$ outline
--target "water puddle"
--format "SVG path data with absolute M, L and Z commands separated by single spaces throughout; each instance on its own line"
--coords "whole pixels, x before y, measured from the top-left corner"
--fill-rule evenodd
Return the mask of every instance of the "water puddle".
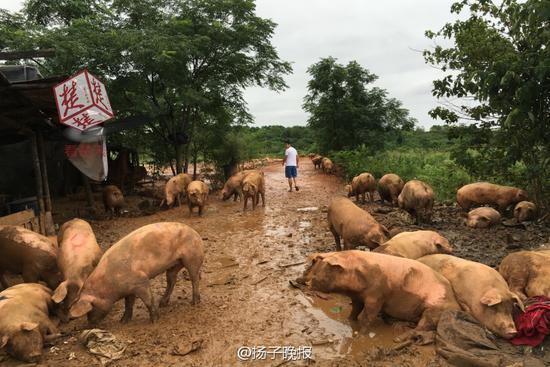
M 311 227 L 311 225 L 312 225 L 310 221 L 300 221 L 299 224 L 299 228 L 301 229 L 305 229 Z
M 271 228 L 266 228 L 265 230 L 265 234 L 266 236 L 277 237 L 284 237 L 288 236 L 288 234 L 292 232 L 286 227 L 280 226 L 279 227 Z
M 302 208 L 298 208 L 297 211 L 300 212 L 311 212 L 319 210 L 319 208 L 317 207 L 306 207 Z
M 214 260 L 215 265 L 216 263 L 216 268 L 221 269 L 232 267 L 239 266 L 239 264 L 236 260 L 235 258 L 228 256 L 223 256 L 225 257 L 220 257 Z

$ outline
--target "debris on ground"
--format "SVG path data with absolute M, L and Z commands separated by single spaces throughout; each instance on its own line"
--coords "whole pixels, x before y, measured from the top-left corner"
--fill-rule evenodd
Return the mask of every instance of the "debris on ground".
M 79 337 L 79 341 L 87 348 L 90 353 L 96 355 L 104 367 L 113 361 L 121 358 L 127 347 L 126 343 L 119 340 L 111 333 L 101 329 L 89 329 L 82 332 Z

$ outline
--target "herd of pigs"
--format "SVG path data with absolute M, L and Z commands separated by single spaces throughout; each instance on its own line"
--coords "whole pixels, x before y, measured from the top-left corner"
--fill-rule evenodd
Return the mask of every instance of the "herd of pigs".
M 350 318 L 357 319 L 362 312 L 365 326 L 381 312 L 397 319 L 418 322 L 417 327 L 400 337 L 406 338 L 416 331 L 433 330 L 443 311 L 461 309 L 469 313 L 490 330 L 501 337 L 510 338 L 517 333 L 511 316 L 515 304 L 521 307 L 527 296 L 550 295 L 550 251 L 523 251 L 507 255 L 497 271 L 485 265 L 451 256 L 452 248 L 444 237 L 433 231 L 403 232 L 391 238 L 387 229 L 349 199 L 354 196 L 364 202 L 366 195 L 372 202 L 376 190 L 382 199 L 409 212 L 419 222 L 430 222 L 434 198 L 433 190 L 425 183 L 415 180 L 404 183 L 396 174 L 387 174 L 377 182 L 371 173 L 362 173 L 346 187 L 348 197 L 333 197 L 328 208 L 328 225 L 335 239 L 337 252 L 311 254 L 311 262 L 298 281 L 320 291 L 340 293 L 351 298 L 352 308 Z M 128 234 L 102 253 L 90 224 L 81 219 L 73 219 L 61 225 L 56 241 L 18 226 L 0 225 L 0 282 L 4 289 L 0 294 L 0 346 L 17 359 L 33 363 L 40 358 L 45 343 L 51 343 L 60 336 L 54 318 L 66 322 L 86 315 L 90 324 L 97 324 L 107 315 L 117 301 L 124 299 L 126 307 L 121 322 L 130 322 L 136 297 L 145 304 L 152 322 L 159 319 L 159 308 L 168 304 L 180 270 L 186 269 L 192 284 L 192 304 L 200 303 L 199 282 L 204 253 L 201 236 L 185 223 L 163 222 L 148 224 Z M 457 201 L 462 208 L 480 207 L 469 212 L 467 222 L 470 227 L 487 227 L 500 219 L 500 213 L 488 206 L 496 206 L 501 212 L 515 204 L 514 214 L 520 221 L 533 219 L 536 209 L 523 190 L 486 183 L 473 183 L 458 190 Z M 194 181 L 188 174 L 181 174 L 169 179 L 165 186 L 163 205 L 171 206 L 186 199 L 190 216 L 195 206 L 202 216 L 209 192 L 208 185 L 201 181 Z M 265 182 L 262 170 L 245 170 L 235 174 L 226 182 L 221 193 L 222 200 L 241 198 L 245 211 L 250 198 L 254 210 L 261 198 L 265 207 Z M 106 186 L 103 192 L 105 210 L 119 213 L 124 199 L 117 186 Z M 166 272 L 166 289 L 157 306 L 149 280 Z M 332 173 L 335 167 L 329 158 L 310 156 L 316 168 L 322 168 L 325 173 Z M 22 275 L 24 283 L 10 287 L 4 277 L 5 271 Z M 353 250 L 359 246 L 368 247 L 371 251 Z

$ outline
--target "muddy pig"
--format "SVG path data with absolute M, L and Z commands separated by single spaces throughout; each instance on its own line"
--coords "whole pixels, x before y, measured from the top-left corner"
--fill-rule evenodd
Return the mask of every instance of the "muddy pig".
M 406 183 L 398 197 L 398 204 L 400 208 L 406 210 L 409 214 L 415 218 L 415 223 L 418 224 L 421 222 L 431 222 L 433 212 L 434 196 L 432 188 L 424 182 L 417 180 L 411 180 Z
M 488 205 L 497 207 L 499 211 L 503 211 L 510 206 L 522 201 L 527 200 L 528 197 L 527 192 L 518 188 L 498 185 L 486 182 L 479 182 L 470 184 L 464 186 L 457 191 L 457 202 L 464 210 L 468 210 L 474 206 L 479 206 Z
M 452 254 L 452 249 L 447 239 L 434 231 L 424 230 L 408 232 L 402 232 L 396 235 L 379 247 L 373 250 L 375 252 L 412 259 L 416 259 L 427 255 L 441 253 L 448 254 Z
M 514 212 L 514 216 L 518 222 L 530 221 L 535 219 L 537 214 L 537 208 L 535 204 L 531 202 L 527 201 L 522 201 L 515 205 Z
M 329 174 L 333 173 L 334 168 L 334 164 L 333 163 L 329 158 L 325 157 L 322 159 L 321 166 L 322 164 L 322 169 L 325 174 Z
M 243 196 L 242 191 L 242 182 L 244 178 L 250 173 L 255 172 L 263 176 L 263 172 L 258 170 L 245 170 L 236 173 L 229 178 L 226 182 L 222 190 L 222 200 L 226 200 L 233 196 L 235 202 L 239 197 L 242 201 Z
M 499 272 L 508 283 L 511 290 L 523 300 L 529 297 L 543 295 L 550 298 L 550 249 L 543 251 L 521 251 L 510 254 L 505 257 L 500 264 L 499 268 Z
M 193 286 L 192 304 L 200 302 L 199 287 L 199 274 L 204 258 L 202 239 L 198 233 L 185 224 L 172 222 L 161 222 L 147 225 L 140 228 L 127 235 L 107 250 L 94 270 L 85 282 L 78 300 L 70 309 L 70 318 L 77 318 L 87 314 L 88 320 L 91 324 L 97 323 L 105 317 L 118 300 L 125 298 L 125 311 L 121 322 L 127 322 L 131 320 L 135 298 L 140 298 L 148 309 L 152 323 L 159 319 L 158 309 L 155 303 L 151 286 L 150 279 L 166 271 L 167 288 L 159 303 L 161 307 L 167 305 L 174 288 L 178 273 L 184 266 L 187 270 Z
M 361 173 L 360 175 L 356 176 L 352 179 L 351 185 L 348 185 L 348 198 L 356 195 L 356 202 L 360 201 L 359 200 L 359 194 L 362 198 L 362 203 L 365 203 L 365 195 L 368 194 L 370 201 L 374 203 L 374 192 L 376 189 L 376 180 L 372 174 L 368 173 Z
M 351 200 L 343 197 L 336 197 L 331 200 L 328 209 L 328 218 L 329 228 L 335 239 L 337 251 L 341 250 L 340 238 L 342 238 L 344 250 L 352 249 L 358 246 L 365 246 L 371 249 L 375 248 L 386 242 L 389 237 L 389 231 L 382 225 L 377 222 L 369 213 L 355 205 Z
M 205 182 L 199 181 L 192 181 L 187 187 L 187 200 L 189 211 L 190 216 L 194 207 L 198 207 L 198 216 L 202 215 L 204 207 L 206 204 L 209 192 L 209 189 Z
M 60 336 L 57 329 L 48 316 L 51 305 L 51 290 L 44 286 L 36 283 L 19 284 L 0 292 L 0 348 L 6 348 L 8 353 L 17 359 L 31 363 L 37 362 L 41 357 L 44 344 Z
M 256 172 L 252 172 L 246 176 L 243 180 L 242 185 L 242 189 L 244 200 L 243 212 L 245 211 L 247 206 L 248 199 L 251 198 L 252 200 L 252 205 L 253 211 L 258 204 L 260 195 L 262 199 L 262 206 L 266 207 L 265 206 L 265 182 L 263 174 L 260 174 Z
M 472 210 L 467 214 L 466 225 L 473 228 L 487 228 L 491 226 L 500 222 L 501 216 L 499 212 L 492 208 L 488 207 L 481 207 Z
M 59 314 L 64 322 L 68 322 L 68 312 L 69 308 L 77 298 L 80 291 L 85 281 L 99 262 L 102 253 L 91 226 L 85 221 L 80 219 L 72 219 L 61 226 L 58 236 L 58 242 L 60 245 L 57 261 L 58 267 L 63 275 L 64 281 L 57 287 L 52 297 L 53 302 L 61 305 L 61 312 Z
M 448 255 L 438 254 L 422 257 L 417 260 L 439 272 L 448 279 L 455 293 L 456 298 L 463 310 L 469 313 L 492 332 L 506 339 L 512 338 L 517 333 L 512 316 L 514 304 L 522 305 L 521 301 L 518 296 L 511 292 L 502 276 L 494 269 L 483 264 Z
M 316 155 L 311 159 L 315 169 L 321 169 L 322 161 L 323 161 L 323 157 L 319 155 Z
M 192 176 L 185 173 L 181 173 L 169 179 L 164 188 L 165 196 L 160 205 L 162 207 L 163 203 L 167 205 L 167 207 L 171 207 L 176 201 L 179 207 L 181 203 L 182 198 L 186 195 L 186 191 L 187 187 L 192 180 Z
M 396 206 L 398 205 L 398 197 L 402 190 L 404 185 L 403 181 L 398 175 L 390 173 L 385 175 L 379 180 L 378 185 L 378 191 L 383 203 L 386 200 Z
M 125 204 L 124 197 L 122 192 L 117 186 L 113 185 L 104 186 L 102 195 L 105 212 L 114 213 L 117 215 L 121 215 L 121 210 Z
M 50 288 L 55 289 L 59 284 L 62 279 L 57 266 L 57 246 L 47 238 L 37 233 L 22 227 L 7 225 L 0 225 L 0 281 L 3 287 L 7 289 L 8 285 L 3 275 L 6 270 L 17 274 L 21 274 L 25 283 L 35 283 L 41 280 L 45 281 Z
M 441 313 L 447 310 L 456 310 L 460 309 L 450 284 L 445 278 L 427 266 L 414 260 L 376 253 L 355 250 L 310 255 L 311 263 L 298 282 L 309 285 L 316 290 L 329 293 L 339 293 L 350 297 L 352 302 L 352 310 L 349 318 L 355 321 L 362 312 L 367 324 L 375 320 L 381 311 L 385 314 L 397 319 L 417 322 L 416 331 L 435 329 Z

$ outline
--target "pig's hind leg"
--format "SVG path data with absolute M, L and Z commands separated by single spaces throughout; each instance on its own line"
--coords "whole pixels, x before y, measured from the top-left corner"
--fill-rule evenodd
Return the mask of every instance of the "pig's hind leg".
M 365 305 L 364 304 L 363 300 L 359 298 L 352 298 L 352 309 L 350 314 L 349 317 L 350 320 L 357 320 L 359 315 L 363 310 Z
M 183 268 L 183 264 L 178 263 L 166 271 L 166 275 L 167 285 L 165 292 L 159 303 L 159 307 L 164 307 L 168 305 L 170 298 L 177 280 L 177 275 L 182 268 Z
M 132 320 L 133 314 L 133 310 L 136 296 L 133 294 L 126 297 L 125 298 L 125 311 L 120 321 L 123 323 L 127 323 Z

